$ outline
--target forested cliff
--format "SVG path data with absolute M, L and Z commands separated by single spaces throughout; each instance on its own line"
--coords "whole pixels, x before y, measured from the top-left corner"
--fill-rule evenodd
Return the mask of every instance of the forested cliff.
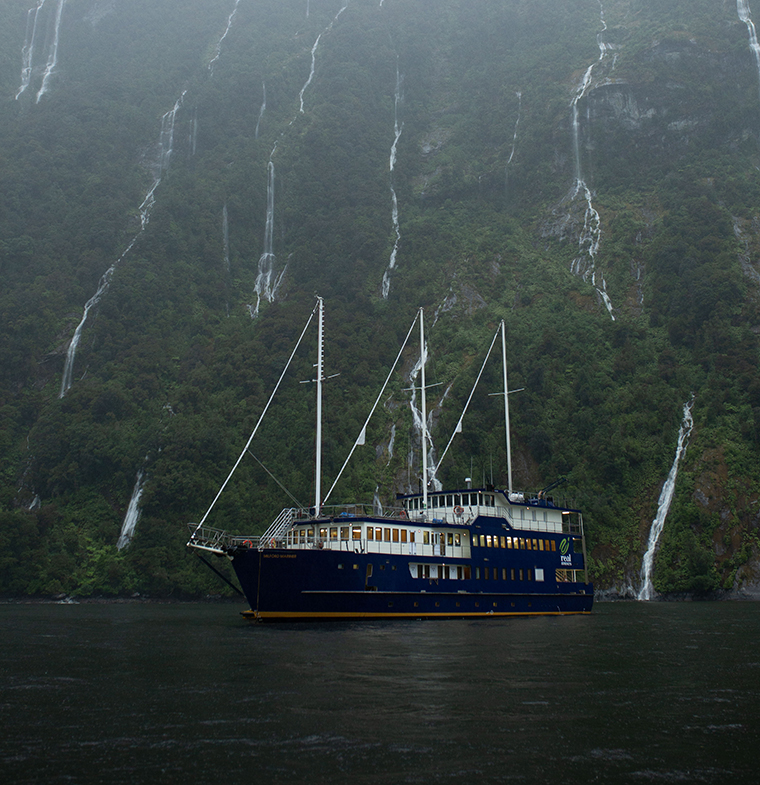
M 184 547 L 187 521 L 200 520 L 245 443 L 319 294 L 326 314 L 325 390 L 324 473 L 331 483 L 358 433 L 418 308 L 426 313 L 432 439 L 438 450 L 449 439 L 498 323 L 506 321 L 510 380 L 512 440 L 515 487 L 535 490 L 566 476 L 563 490 L 583 509 L 596 587 L 635 595 L 649 530 L 682 436 L 675 490 L 654 563 L 654 587 L 660 593 L 758 589 L 760 580 L 760 48 L 746 0 L 171 0 L 6 0 L 0 7 L 0 449 L 0 594 L 198 595 L 222 586 Z M 313 337 L 285 382 L 247 456 L 210 517 L 209 524 L 255 534 L 289 502 L 262 464 L 305 504 L 313 497 L 314 403 Z M 409 400 L 417 347 L 409 349 L 333 500 L 392 501 L 396 492 L 417 487 L 420 465 Z M 438 477 L 459 488 L 466 476 L 505 486 L 506 463 L 498 365 L 491 362 Z

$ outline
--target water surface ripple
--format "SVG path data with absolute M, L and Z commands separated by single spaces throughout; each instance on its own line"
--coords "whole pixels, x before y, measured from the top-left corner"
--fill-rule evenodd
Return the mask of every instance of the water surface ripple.
M 760 732 L 760 605 L 747 603 L 598 603 L 592 616 L 512 620 L 268 626 L 248 626 L 237 616 L 238 606 L 197 604 L 25 605 L 0 605 L 0 767 L 4 781 L 18 783 L 81 783 L 242 782 L 290 783 L 605 782 L 756 782 L 755 749 Z

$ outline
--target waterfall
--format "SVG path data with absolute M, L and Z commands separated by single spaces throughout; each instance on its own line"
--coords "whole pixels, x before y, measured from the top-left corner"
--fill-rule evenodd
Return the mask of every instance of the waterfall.
M 46 0 L 38 0 L 37 5 L 33 8 L 29 9 L 27 16 L 27 22 L 25 42 L 22 51 L 22 59 L 21 82 L 20 86 L 15 96 L 16 101 L 28 87 L 31 81 L 33 62 L 34 43 L 35 41 L 39 14 L 45 4 Z
M 304 114 L 304 94 L 314 77 L 316 61 L 316 54 L 322 35 L 331 30 L 334 24 L 349 4 L 345 3 L 326 28 L 317 37 L 311 49 L 311 65 L 309 75 L 299 94 L 300 109 L 300 113 Z
M 760 78 L 760 44 L 757 37 L 756 29 L 751 17 L 751 11 L 748 0 L 737 0 L 737 12 L 740 20 L 746 24 L 749 37 L 749 45 L 755 59 L 759 80 Z
M 150 213 L 155 202 L 155 192 L 169 164 L 173 148 L 174 126 L 177 112 L 182 104 L 186 91 L 183 91 L 173 108 L 162 116 L 161 129 L 156 156 L 151 167 L 153 181 L 146 195 L 138 209 L 140 216 L 140 229 L 119 257 L 100 278 L 95 294 L 86 302 L 82 317 L 76 328 L 68 347 L 65 361 L 59 398 L 63 398 L 72 385 L 74 360 L 84 326 L 92 308 L 99 303 L 109 287 L 116 268 L 130 251 L 148 224 Z
M 60 28 L 62 13 L 66 0 L 59 0 L 57 8 L 54 26 L 54 34 L 52 43 L 49 51 L 48 58 L 41 85 L 36 98 L 36 102 L 39 103 L 40 99 L 47 91 L 48 82 L 57 64 Z
M 262 84 L 263 98 L 257 122 L 255 129 L 255 139 L 258 139 L 260 126 L 264 113 L 266 109 L 266 86 L 264 82 Z
M 508 195 L 509 189 L 509 167 L 512 162 L 515 153 L 518 133 L 518 129 L 521 116 L 521 104 L 522 92 L 517 90 L 516 95 L 518 102 L 517 118 L 515 123 L 511 149 L 509 157 L 505 166 L 505 196 Z
M 233 9 L 228 18 L 226 28 L 220 39 L 217 42 L 214 55 L 208 65 L 208 69 L 212 77 L 215 63 L 219 60 L 221 52 L 222 45 L 228 34 L 231 28 L 238 9 L 238 7 L 240 0 L 235 0 Z
M 398 142 L 403 130 L 403 123 L 399 123 L 399 108 L 403 100 L 403 75 L 399 72 L 397 56 L 396 83 L 394 98 L 394 140 L 391 148 L 389 162 L 391 199 L 392 203 L 392 221 L 395 234 L 395 240 L 388 264 L 382 280 L 382 297 L 387 300 L 390 289 L 390 276 L 395 267 L 398 248 L 400 240 L 400 230 L 398 216 L 398 202 L 394 184 L 394 172 L 396 160 Z
M 376 486 L 373 498 L 373 516 L 378 517 L 383 517 L 383 506 L 380 499 L 379 494 L 379 486 Z
M 229 274 L 230 270 L 229 238 L 228 213 L 227 204 L 225 203 L 223 207 L 222 218 L 223 249 L 223 256 L 226 270 Z
M 196 153 L 197 139 L 197 130 L 198 126 L 197 117 L 197 104 L 193 109 L 193 115 L 190 124 L 190 130 L 188 139 L 189 155 L 190 157 L 194 157 Z
M 119 551 L 130 543 L 140 516 L 139 502 L 142 495 L 145 475 L 142 469 L 137 474 L 136 482 L 132 494 L 125 516 L 122 526 L 120 535 L 116 546 Z
M 584 218 L 584 226 L 579 238 L 579 254 L 571 264 L 571 271 L 587 282 L 590 276 L 592 284 L 602 299 L 612 320 L 615 321 L 612 304 L 607 291 L 606 282 L 602 274 L 596 270 L 596 257 L 602 237 L 600 216 L 593 205 L 591 192 L 583 177 L 578 106 L 579 102 L 586 94 L 591 84 L 594 68 L 604 60 L 610 48 L 602 39 L 607 29 L 603 6 L 600 0 L 600 20 L 602 28 L 597 35 L 597 43 L 599 50 L 599 58 L 587 68 L 579 84 L 571 104 L 572 116 L 571 120 L 575 174 L 575 182 L 569 198 L 571 203 L 582 197 L 585 203 Z
M 272 284 L 272 279 L 274 271 L 275 256 L 273 250 L 274 206 L 275 172 L 274 164 L 270 157 L 268 164 L 267 204 L 264 243 L 264 250 L 259 259 L 258 266 L 258 273 L 255 284 L 255 292 L 257 296 L 257 302 L 251 315 L 254 319 L 258 314 L 262 297 L 272 302 L 274 295 Z M 272 157 L 276 149 L 276 145 L 272 152 Z
M 423 425 L 421 411 L 417 407 L 417 389 L 415 382 L 421 371 L 423 362 L 427 362 L 428 352 L 426 343 L 423 356 L 419 358 L 410 374 L 411 389 L 410 408 L 412 413 L 414 430 L 417 435 L 422 435 Z M 425 431 L 427 436 L 427 460 L 429 469 L 436 466 L 437 460 L 437 454 L 430 431 L 432 422 L 432 411 L 428 415 Z M 426 483 L 432 479 L 434 484 L 434 490 L 440 490 L 442 485 L 431 475 L 422 480 Z M 409 467 L 413 465 L 414 451 L 414 442 L 410 445 L 409 460 Z
M 693 427 L 692 410 L 694 402 L 694 397 L 683 406 L 683 420 L 679 431 L 677 447 L 675 457 L 669 473 L 660 494 L 656 516 L 651 526 L 648 541 L 648 546 L 643 558 L 641 572 L 642 585 L 637 600 L 651 600 L 654 593 L 651 577 L 656 547 L 664 525 L 674 493 L 679 463 L 688 445 L 688 441 Z

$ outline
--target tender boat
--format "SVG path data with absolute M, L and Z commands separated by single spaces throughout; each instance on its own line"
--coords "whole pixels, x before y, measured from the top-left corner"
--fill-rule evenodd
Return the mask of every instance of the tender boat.
M 354 619 L 492 617 L 591 613 L 594 587 L 589 583 L 582 512 L 548 494 L 559 482 L 537 493 L 523 493 L 512 490 L 505 329 L 502 321 L 481 368 L 481 375 L 499 333 L 502 337 L 508 488 L 474 487 L 468 477 L 462 489 L 435 490 L 434 474 L 452 443 L 448 444 L 432 473 L 428 471 L 425 396 L 425 349 L 421 349 L 421 411 L 418 419 L 422 440 L 422 477 L 420 493 L 399 495 L 393 508 L 382 508 L 377 499 L 373 505 L 354 504 L 333 506 L 325 503 L 341 476 L 337 478 L 323 501 L 320 490 L 323 303 L 319 297 L 314 311 L 319 325 L 317 376 L 317 476 L 314 507 L 286 507 L 261 536 L 232 534 L 205 524 L 211 510 L 245 454 L 282 380 L 282 375 L 243 452 L 201 522 L 190 524 L 189 548 L 229 558 L 251 609 L 242 614 L 254 621 L 292 621 Z M 363 440 L 374 407 L 342 468 Z M 418 312 L 421 348 L 425 347 L 423 311 Z M 413 329 L 414 323 L 394 364 L 394 370 Z M 456 429 L 461 431 L 466 405 Z

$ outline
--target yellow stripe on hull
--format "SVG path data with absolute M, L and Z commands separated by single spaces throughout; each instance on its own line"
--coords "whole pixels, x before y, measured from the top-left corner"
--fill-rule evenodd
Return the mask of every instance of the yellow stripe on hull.
M 424 613 L 404 612 L 393 613 L 381 612 L 368 612 L 364 613 L 348 612 L 263 612 L 248 610 L 240 614 L 249 621 L 304 620 L 332 619 L 337 620 L 362 619 L 384 619 L 407 618 L 413 619 L 428 618 L 471 618 L 542 616 L 591 615 L 591 611 L 551 611 L 517 612 L 483 611 L 479 612 L 455 612 Z

